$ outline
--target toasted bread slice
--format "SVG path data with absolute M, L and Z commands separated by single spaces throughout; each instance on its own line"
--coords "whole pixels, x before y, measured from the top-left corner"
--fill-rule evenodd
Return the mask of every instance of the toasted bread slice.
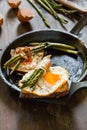
M 39 78 L 37 83 L 35 85 L 35 89 L 32 91 L 30 87 L 28 85 L 27 87 L 22 89 L 22 94 L 24 97 L 33 98 L 38 98 L 53 97 L 58 97 L 66 95 L 69 91 L 69 83 L 68 85 L 69 74 L 68 72 L 65 68 L 58 66 L 54 67 L 50 67 L 47 72 L 44 73 L 42 77 Z M 20 81 L 19 86 L 21 86 L 23 81 L 33 72 L 31 71 L 24 75 L 23 79 Z
M 35 68 L 37 65 L 42 59 L 44 55 L 44 51 L 39 51 L 41 52 L 34 53 L 32 54 L 31 59 L 30 58 L 28 62 L 28 60 L 26 61 L 27 60 L 22 61 L 16 70 L 16 71 L 24 73 L 28 72 L 30 70 L 36 69 Z M 26 47 L 19 47 L 15 49 L 12 49 L 10 53 L 11 53 L 11 56 L 13 56 L 17 55 L 17 51 L 20 49 L 21 51 L 21 48 L 25 48 Z M 29 48 L 30 49 L 31 49 L 34 47 L 30 46 L 28 47 L 27 46 L 27 50 Z M 11 69 L 14 67 L 11 65 L 10 68 Z

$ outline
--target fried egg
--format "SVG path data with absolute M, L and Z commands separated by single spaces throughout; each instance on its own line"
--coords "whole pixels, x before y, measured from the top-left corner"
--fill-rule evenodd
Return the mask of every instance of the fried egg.
M 44 67 L 45 71 L 43 75 L 39 78 L 37 82 L 34 86 L 35 89 L 32 91 L 30 87 L 28 85 L 27 87 L 22 89 L 22 94 L 31 98 L 35 98 L 36 96 L 36 98 L 51 97 L 57 97 L 65 95 L 69 92 L 69 85 L 68 83 L 69 75 L 68 71 L 64 68 L 59 66 L 51 67 L 50 64 L 48 68 L 47 65 L 48 67 L 48 63 L 50 63 L 50 59 L 48 56 L 46 60 L 45 58 L 45 62 L 43 62 L 43 59 L 42 61 L 37 67 L 45 66 Z M 22 79 L 19 83 L 20 88 L 22 86 L 22 82 L 28 79 L 28 78 L 32 73 L 34 71 L 29 71 L 28 73 L 24 75 Z M 44 63 L 45 63 L 45 65 L 41 64 Z

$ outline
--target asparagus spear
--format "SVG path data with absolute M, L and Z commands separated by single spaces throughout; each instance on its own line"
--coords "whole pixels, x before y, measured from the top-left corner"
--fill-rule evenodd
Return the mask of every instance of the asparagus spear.
M 33 88 L 34 86 L 38 80 L 39 78 L 40 77 L 41 77 L 44 72 L 44 70 L 40 68 L 36 69 L 35 69 L 33 73 L 30 75 L 29 79 L 25 80 L 27 81 L 22 82 L 23 84 L 21 88 L 22 89 L 26 87 L 30 87 L 32 90 L 32 86 Z
M 63 5 L 59 3 L 54 0 L 48 0 L 50 4 L 56 7 L 57 8 L 61 8 L 62 6 Z
M 46 10 L 52 14 L 51 10 L 49 8 L 44 2 L 40 0 L 36 0 L 39 4 L 45 8 Z
M 44 44 L 40 43 L 39 44 L 36 48 L 35 48 L 31 50 L 32 52 L 33 53 L 38 52 L 45 49 L 49 47 L 49 44 L 42 43 Z
M 46 26 L 50 28 L 50 26 L 45 17 L 40 10 L 32 1 L 33 0 L 28 0 L 28 1 L 36 10 L 39 14 L 43 20 Z
M 61 8 L 62 6 L 63 5 L 59 3 L 54 0 L 47 0 L 51 3 L 49 4 L 53 3 L 51 4 L 53 5 L 57 8 Z
M 47 5 L 53 14 L 53 16 L 57 19 L 62 23 L 65 23 L 65 25 L 68 21 L 62 18 L 60 18 L 51 5 L 47 0 L 43 0 Z
M 63 48 L 65 48 L 69 49 L 67 48 L 72 49 L 76 49 L 75 46 L 70 45 L 62 43 L 50 42 L 34 42 L 29 44 L 32 46 L 36 46 L 36 48 L 40 47 L 43 48 L 41 47 L 52 46 L 59 46 Z M 33 48 L 32 51 L 34 50 Z
M 10 75 L 16 70 L 19 65 L 21 61 L 21 59 L 19 59 L 12 69 L 10 73 Z
M 52 48 L 60 51 L 67 52 L 68 53 L 77 55 L 78 53 L 79 52 L 74 50 L 62 48 L 54 46 L 52 46 Z
M 62 23 L 65 23 L 65 25 L 68 21 L 62 18 L 60 18 L 51 5 L 47 0 L 41 0 L 43 1 L 39 0 L 35 0 L 39 3 L 51 14 Z
M 15 62 L 21 59 L 23 57 L 21 55 L 17 55 L 13 57 L 11 57 L 6 63 L 5 61 L 4 68 L 5 68 L 9 66 Z
M 77 12 L 76 10 L 70 10 L 64 9 L 62 5 L 57 3 L 55 2 L 57 1 L 51 0 L 47 0 L 51 5 L 55 11 L 56 10 L 57 10 L 64 14 L 71 14 Z

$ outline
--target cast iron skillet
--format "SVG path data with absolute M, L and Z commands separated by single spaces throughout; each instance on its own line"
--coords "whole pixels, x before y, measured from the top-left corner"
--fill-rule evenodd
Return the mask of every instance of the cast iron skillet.
M 54 99 L 56 98 L 50 99 L 38 99 L 36 100 L 42 101 L 54 103 L 58 103 L 63 101 L 65 103 L 78 89 L 82 88 L 87 87 L 87 81 L 79 82 L 86 76 L 87 72 L 87 49 L 82 42 L 75 34 L 79 34 L 78 33 L 81 29 L 87 22 L 87 18 L 84 16 L 75 27 L 74 29 L 73 27 L 71 33 L 54 30 L 45 30 L 29 32 L 18 37 L 13 41 L 2 51 L 0 61 L 0 75 L 3 80 L 8 86 L 17 91 L 20 93 L 22 91 L 18 88 L 17 84 L 18 80 L 22 77 L 17 76 L 17 74 L 15 73 L 11 76 L 9 76 L 9 70 L 3 68 L 3 64 L 10 58 L 10 51 L 12 48 L 16 48 L 16 47 L 29 45 L 29 43 L 34 42 L 46 42 L 44 41 L 55 42 L 64 43 L 68 44 L 73 45 L 78 49 L 80 53 L 77 56 L 61 52 L 55 50 L 51 50 L 47 52 L 52 54 L 52 65 L 54 66 L 59 65 L 64 67 L 69 71 L 70 75 L 69 83 L 70 85 L 70 90 L 69 95 L 62 97 L 64 98 Z M 75 33 L 73 34 L 70 34 L 72 33 Z

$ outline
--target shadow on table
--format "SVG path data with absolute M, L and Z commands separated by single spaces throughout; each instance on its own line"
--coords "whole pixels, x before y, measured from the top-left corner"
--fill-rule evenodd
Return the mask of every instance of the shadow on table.
M 2 32 L 2 27 L 0 27 L 0 36 Z
M 27 23 L 20 23 L 17 28 L 17 35 L 19 35 L 33 30 L 31 25 L 28 21 Z
M 7 13 L 7 17 L 10 21 L 11 18 L 11 20 L 17 17 L 18 8 L 14 9 L 10 8 Z

